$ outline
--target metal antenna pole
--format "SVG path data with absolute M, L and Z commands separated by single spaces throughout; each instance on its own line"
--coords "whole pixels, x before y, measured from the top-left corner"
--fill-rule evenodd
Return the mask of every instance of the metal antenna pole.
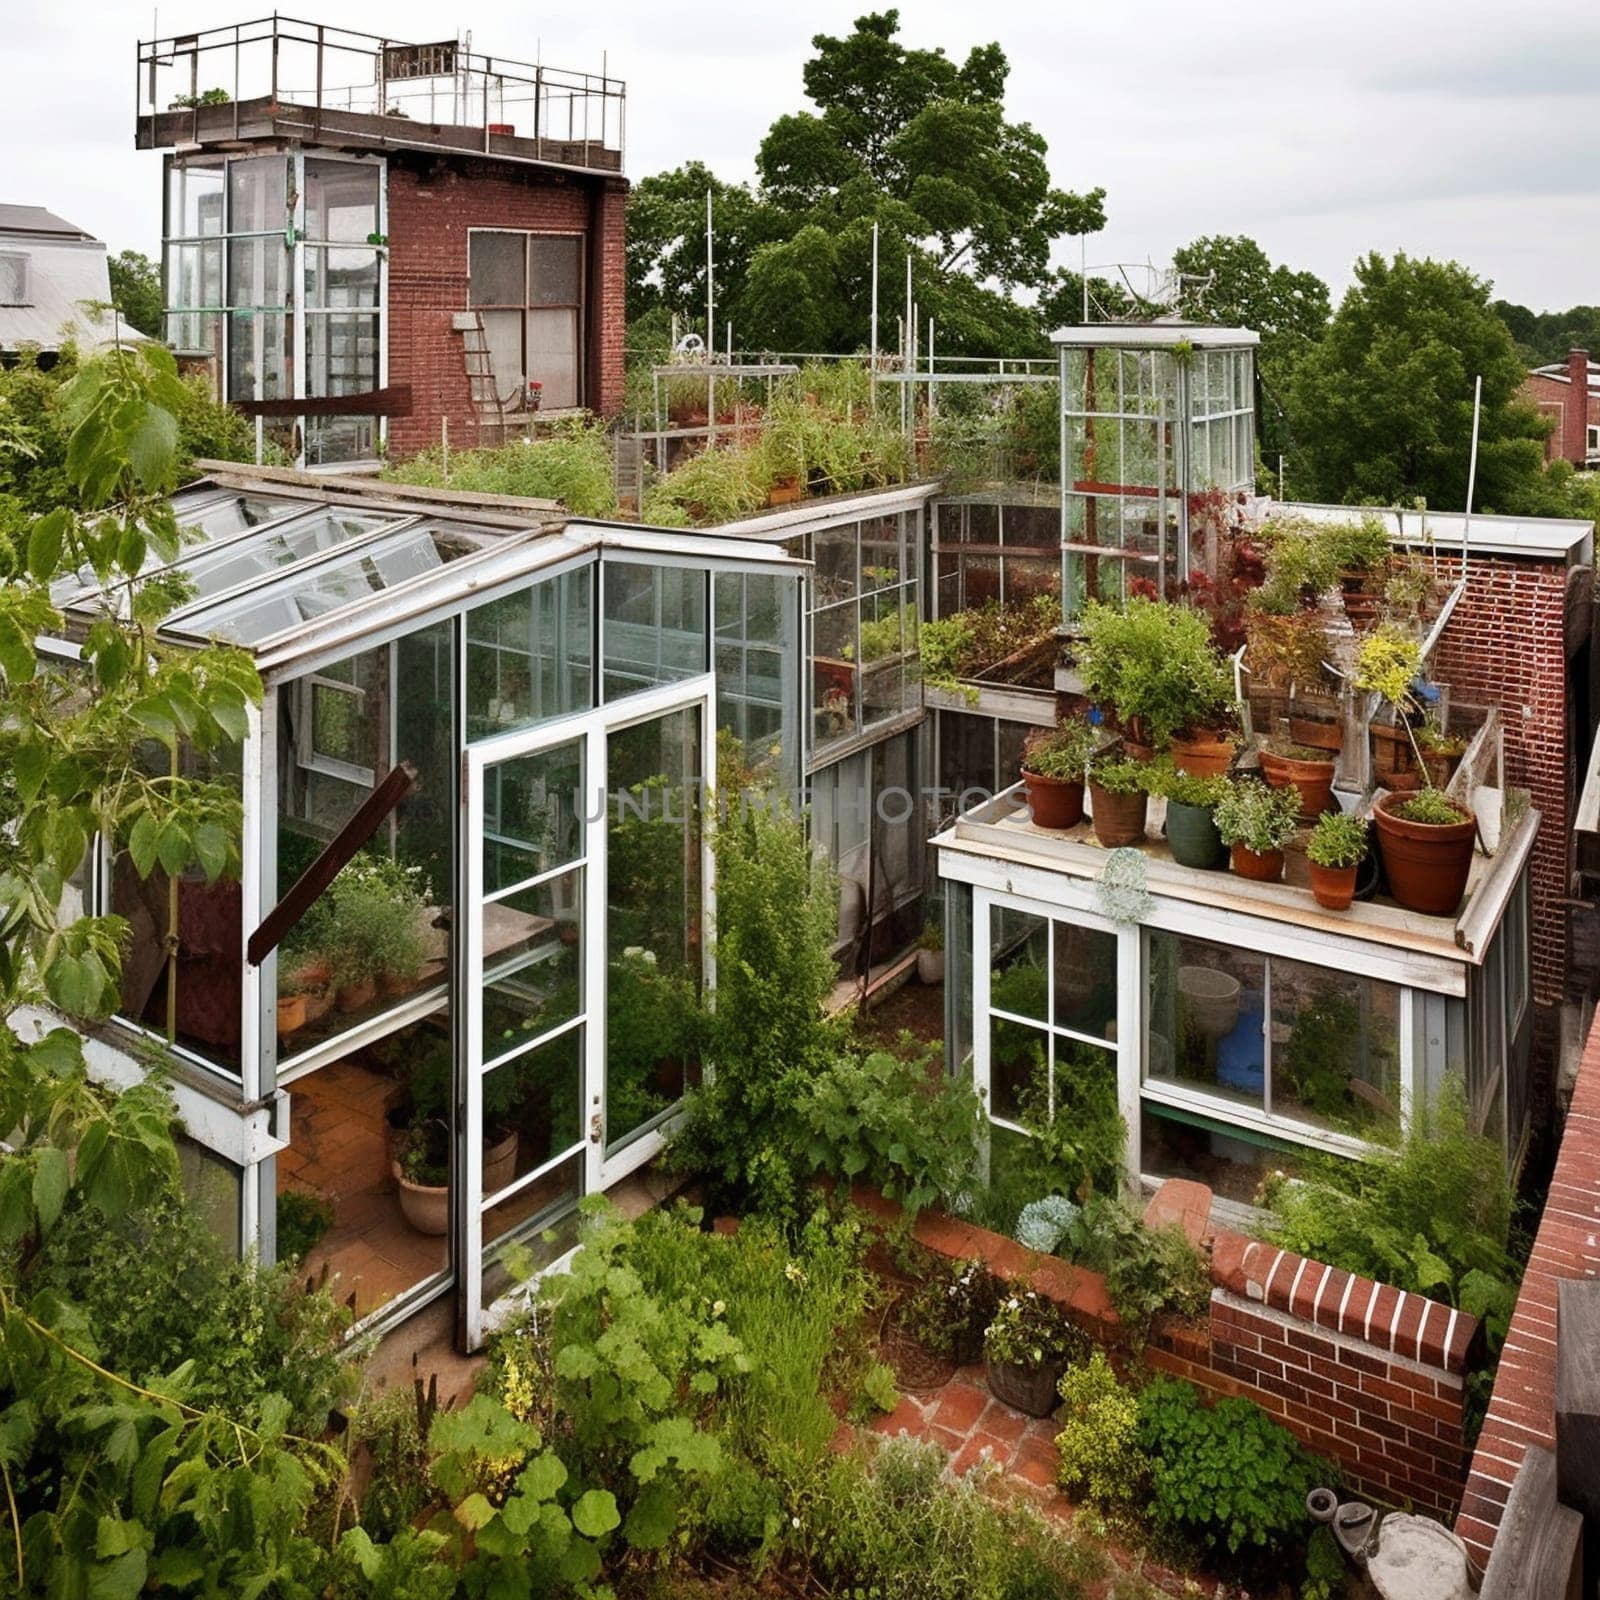
M 875 220 L 873 224 L 872 241 L 869 390 L 875 414 L 877 358 L 878 354 L 879 282 L 879 223 Z
M 1475 488 L 1475 478 L 1481 419 L 1482 378 L 1480 373 L 1475 379 L 1474 410 L 1465 512 L 1463 520 L 1461 581 L 1465 582 L 1467 571 L 1470 524 Z
M 706 193 L 706 205 L 707 331 L 705 345 L 708 373 L 707 423 L 708 427 L 708 439 L 714 439 L 716 426 L 714 360 L 714 257 L 713 234 L 713 192 L 709 187 Z

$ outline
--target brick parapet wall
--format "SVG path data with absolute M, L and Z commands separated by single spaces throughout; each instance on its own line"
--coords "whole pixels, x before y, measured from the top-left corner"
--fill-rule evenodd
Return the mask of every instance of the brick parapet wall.
M 1501 1521 L 1512 1482 L 1529 1445 L 1555 1448 L 1556 1305 L 1560 1281 L 1600 1277 L 1600 1024 L 1597 1020 L 1585 1044 L 1544 1209 L 1501 1355 L 1483 1428 L 1476 1445 L 1456 1527 L 1481 1566 L 1486 1563 Z
M 1186 1379 L 1214 1397 L 1247 1397 L 1294 1432 L 1308 1447 L 1338 1462 L 1351 1483 L 1378 1499 L 1452 1517 L 1459 1504 L 1466 1461 L 1463 1428 L 1466 1371 L 1478 1337 L 1477 1321 L 1450 1308 L 1220 1230 L 1209 1240 L 1213 1290 L 1208 1318 L 1192 1324 L 1168 1319 L 1154 1327 L 1143 1354 L 1149 1367 Z M 940 1213 L 922 1212 L 911 1227 L 914 1239 L 951 1259 L 982 1259 L 1000 1278 L 1028 1284 L 1058 1304 L 1068 1317 L 1101 1343 L 1117 1345 L 1123 1333 L 1101 1275 L 1027 1249 L 1014 1241 Z M 852 1196 L 861 1207 L 886 1218 L 899 1215 L 899 1207 L 859 1185 Z
M 442 419 L 448 418 L 452 447 L 469 448 L 480 441 L 464 360 L 463 335 L 453 328 L 453 316 L 468 308 L 468 231 L 475 226 L 576 233 L 586 238 L 586 255 L 598 250 L 600 267 L 598 358 L 592 336 L 586 382 L 590 407 L 609 414 L 620 408 L 624 382 L 624 212 L 627 185 L 620 179 L 591 179 L 470 159 L 414 162 L 391 157 L 388 178 L 389 274 L 389 383 L 411 388 L 411 413 L 389 419 L 389 449 L 399 458 L 439 444 Z
M 1530 861 L 1531 935 L 1534 997 L 1542 1005 L 1558 1005 L 1564 992 L 1567 958 L 1568 841 L 1573 804 L 1568 742 L 1564 616 L 1568 568 L 1560 561 L 1487 556 L 1470 559 L 1467 585 L 1436 649 L 1431 675 L 1450 686 L 1452 698 L 1463 703 L 1498 707 L 1503 728 L 1507 783 L 1528 790 L 1543 819 Z M 1459 576 L 1460 558 L 1439 554 L 1440 577 L 1452 582 Z

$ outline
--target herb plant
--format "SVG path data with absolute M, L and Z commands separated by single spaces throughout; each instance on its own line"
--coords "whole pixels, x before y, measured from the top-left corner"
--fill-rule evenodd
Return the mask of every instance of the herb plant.
M 1002 1299 L 984 1335 L 984 1356 L 996 1363 L 1036 1369 L 1054 1361 L 1069 1360 L 1087 1349 L 1084 1337 L 1068 1323 L 1055 1304 L 1032 1289 L 1015 1288 Z
M 1369 823 L 1367 819 L 1344 813 L 1330 811 L 1319 817 L 1307 841 L 1306 852 L 1309 861 L 1324 868 L 1339 869 L 1357 866 L 1367 854 Z
M 1422 789 L 1413 797 L 1391 808 L 1392 814 L 1406 821 L 1431 826 L 1450 826 L 1471 820 L 1471 814 L 1437 788 L 1430 786 Z
M 1220 837 L 1228 846 L 1239 845 L 1258 854 L 1266 854 L 1283 849 L 1299 827 L 1300 792 L 1293 788 L 1276 789 L 1252 780 L 1243 780 L 1232 784 L 1216 805 L 1214 815 Z
M 1089 781 L 1110 795 L 1130 795 L 1148 791 L 1152 780 L 1152 768 L 1150 764 L 1122 759 L 1105 759 L 1094 762 L 1089 769 Z
M 1061 721 L 1053 730 L 1037 730 L 1024 741 L 1022 763 L 1025 771 L 1062 781 L 1082 780 L 1091 757 L 1099 742 L 1099 733 L 1086 723 L 1073 719 Z
M 1139 1446 L 1139 1400 L 1135 1393 L 1120 1382 L 1104 1352 L 1096 1348 L 1085 1361 L 1070 1366 L 1059 1381 L 1058 1392 L 1063 1403 L 1055 1442 L 1059 1457 L 1058 1480 L 1062 1487 L 1100 1505 L 1127 1505 L 1141 1494 L 1150 1466 Z

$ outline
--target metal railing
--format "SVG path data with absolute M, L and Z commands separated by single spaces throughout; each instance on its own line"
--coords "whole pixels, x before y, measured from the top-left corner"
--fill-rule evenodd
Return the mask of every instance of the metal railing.
M 470 38 L 416 44 L 282 16 L 269 17 L 137 44 L 136 119 L 189 110 L 195 113 L 231 103 L 237 123 L 240 105 L 255 100 L 321 112 L 347 113 L 483 131 L 485 150 L 493 133 L 609 153 L 620 167 L 625 128 L 625 85 L 621 79 L 479 54 L 470 48 Z

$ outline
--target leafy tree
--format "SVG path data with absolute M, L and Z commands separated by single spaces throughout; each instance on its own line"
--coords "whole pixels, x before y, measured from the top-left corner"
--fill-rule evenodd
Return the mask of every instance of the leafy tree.
M 1516 345 L 1519 358 L 1529 367 L 1563 361 L 1573 348 L 1585 348 L 1600 357 L 1600 305 L 1577 305 L 1566 310 L 1539 313 L 1521 305 L 1498 299 L 1491 303 L 1491 308 L 1506 325 Z
M 940 350 L 1035 354 L 1049 316 L 1012 298 L 1017 289 L 1047 300 L 1062 286 L 1048 261 L 1053 243 L 1064 234 L 1096 231 L 1104 226 L 1103 189 L 1076 196 L 1051 185 L 1045 140 L 1029 124 L 1007 120 L 1003 98 L 1010 65 L 997 43 L 976 48 L 959 64 L 937 49 L 908 48 L 900 40 L 898 11 L 861 16 L 848 36 L 815 35 L 802 80 L 814 110 L 786 114 L 775 121 L 758 149 L 756 187 L 722 184 L 699 162 L 643 180 L 634 190 L 629 209 L 629 288 L 635 314 L 664 305 L 692 323 L 705 309 L 705 196 L 712 191 L 718 304 L 745 347 L 845 350 L 865 345 L 869 332 L 872 228 L 879 224 L 881 280 L 892 303 L 909 259 L 920 310 L 937 320 Z
M 1484 380 L 1475 510 L 1522 511 L 1543 489 L 1543 439 L 1548 425 L 1516 397 L 1524 372 L 1506 327 L 1488 306 L 1489 285 L 1460 265 L 1398 255 L 1391 262 L 1373 252 L 1356 264 L 1354 285 L 1348 290 L 1322 341 L 1304 354 L 1291 380 L 1289 410 L 1300 461 L 1294 492 L 1325 501 L 1398 503 L 1420 498 L 1435 509 L 1456 510 L 1465 505 L 1476 374 Z
M 156 264 L 140 252 L 126 249 L 108 260 L 112 302 L 125 321 L 140 332 L 154 338 L 164 338 L 164 305 L 159 270 Z

